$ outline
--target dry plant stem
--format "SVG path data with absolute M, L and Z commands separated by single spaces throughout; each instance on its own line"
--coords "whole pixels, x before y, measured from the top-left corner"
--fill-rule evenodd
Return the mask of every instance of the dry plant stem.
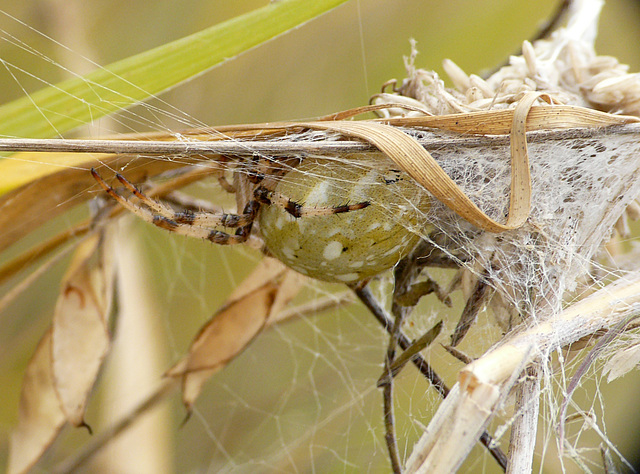
M 393 320 L 383 309 L 367 287 L 362 288 L 354 288 L 354 292 L 370 311 L 387 332 L 391 332 L 393 325 Z M 440 394 L 444 399 L 448 396 L 450 391 L 448 387 L 420 354 L 416 354 L 412 360 L 412 362 L 416 367 Z M 493 445 L 493 438 L 485 431 L 480 436 L 480 441 L 488 450 L 502 468 L 506 470 L 507 464 L 507 458 L 500 448 Z M 404 350 L 411 346 L 411 341 L 401 330 L 398 339 L 398 345 Z
M 392 367 L 395 361 L 396 349 L 397 344 L 404 319 L 410 308 L 398 306 L 395 302 L 392 306 L 392 310 L 394 317 L 394 321 L 389 340 L 385 361 L 383 377 L 384 377 L 383 390 L 383 404 L 385 428 L 385 439 L 389 453 L 390 460 L 393 472 L 397 474 L 401 473 L 402 469 L 397 446 L 397 440 L 395 430 L 395 425 L 393 399 L 393 380 Z
M 450 354 L 465 365 L 470 363 L 473 362 L 473 358 L 472 358 L 463 352 L 451 346 L 446 345 L 442 345 L 443 348 Z
M 233 156 L 250 156 L 261 154 L 278 157 L 300 154 L 320 154 L 327 155 L 375 152 L 379 150 L 371 144 L 355 140 L 311 142 L 282 140 L 272 141 L 236 141 L 232 140 L 200 141 L 181 142 L 177 141 L 125 140 L 38 139 L 0 139 L 0 151 L 17 152 L 54 152 L 153 155 L 172 156 L 195 156 L 205 154 L 217 154 Z M 612 133 L 627 134 L 638 134 L 638 126 L 631 124 L 597 128 L 573 128 L 554 130 L 527 132 L 527 142 L 532 143 L 546 141 L 592 138 Z M 462 137 L 454 135 L 423 137 L 417 141 L 428 150 L 435 151 L 452 147 L 486 147 L 508 145 L 509 137 L 505 135 L 482 136 L 466 135 Z M 405 119 L 385 119 L 384 123 L 408 127 L 419 126 L 414 118 Z M 469 130 L 473 131 L 473 126 L 469 125 Z M 506 135 L 510 130 L 503 130 Z
M 387 356 L 385 363 L 385 375 L 389 378 L 383 387 L 383 410 L 385 429 L 385 438 L 392 470 L 396 474 L 402 474 L 402 466 L 399 456 L 395 431 L 395 425 L 393 399 L 393 380 L 390 368 L 391 362 Z
M 322 312 L 326 310 L 348 305 L 354 302 L 354 297 L 351 291 L 347 291 L 338 294 L 316 299 L 308 303 L 299 305 L 282 311 L 267 321 L 268 326 L 278 323 L 309 316 Z
M 512 385 L 511 380 L 532 362 L 538 360 L 545 364 L 552 352 L 603 329 L 614 326 L 636 311 L 640 301 L 640 273 L 635 273 L 608 285 L 562 311 L 545 319 L 541 317 L 536 324 L 528 323 L 510 333 L 493 349 L 463 369 L 460 374 L 459 381 L 442 404 L 410 457 L 407 472 L 427 472 L 447 466 L 450 470 L 459 467 L 471 449 L 476 438 L 467 434 L 480 433 L 495 413 L 502 399 L 509 391 Z M 523 452 L 524 445 L 518 451 Z
M 487 385 L 480 386 L 474 391 L 469 390 L 457 383 L 439 407 L 407 461 L 405 469 L 407 473 L 456 472 L 460 467 L 479 438 L 485 439 L 486 428 L 495 409 L 500 403 L 502 397 L 498 388 Z M 493 455 L 493 440 L 489 439 L 486 445 Z M 516 380 L 512 380 L 505 384 L 509 389 Z M 505 467 L 507 462 L 505 458 Z
M 395 287 L 393 297 L 392 312 L 394 319 L 393 326 L 391 330 L 385 360 L 384 370 L 382 376 L 379 380 L 378 385 L 382 384 L 383 392 L 383 411 L 385 427 L 385 439 L 393 472 L 398 474 L 403 471 L 398 452 L 395 425 L 393 398 L 393 392 L 395 355 L 404 319 L 417 302 L 417 300 L 410 306 L 401 306 L 398 302 L 398 294 L 406 294 L 408 287 L 420 273 L 419 267 L 412 263 L 417 260 L 411 257 L 418 252 L 422 253 L 425 243 L 421 243 L 409 256 L 401 261 L 394 272 Z
M 507 474 L 514 474 L 532 471 L 533 455 L 535 446 L 538 421 L 540 397 L 540 379 L 538 371 L 533 368 L 529 368 L 525 372 L 524 380 L 517 387 L 515 407 L 515 420 L 512 426 L 508 454 L 509 458 Z

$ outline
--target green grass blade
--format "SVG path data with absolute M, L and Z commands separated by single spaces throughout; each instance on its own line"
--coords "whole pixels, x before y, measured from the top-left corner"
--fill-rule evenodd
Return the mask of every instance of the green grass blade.
M 45 138 L 52 137 L 102 116 L 128 107 L 174 86 L 217 65 L 314 18 L 347 1 L 343 0 L 282 0 L 165 45 L 117 62 L 81 77 L 67 80 L 0 107 L 0 136 L 11 137 Z

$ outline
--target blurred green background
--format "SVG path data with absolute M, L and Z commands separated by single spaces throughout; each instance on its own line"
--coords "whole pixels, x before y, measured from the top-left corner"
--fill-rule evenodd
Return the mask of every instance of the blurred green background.
M 387 472 L 388 464 L 381 420 L 381 400 L 375 383 L 380 371 L 387 339 L 367 313 L 355 305 L 346 310 L 290 323 L 263 334 L 245 353 L 208 384 L 192 418 L 182 427 L 184 413 L 176 396 L 153 429 L 160 438 L 143 448 L 146 433 L 135 435 L 124 450 L 107 454 L 85 472 L 112 471 L 112 458 L 120 457 L 129 472 L 370 472 Z M 352 0 L 334 11 L 249 52 L 149 102 L 152 106 L 178 116 L 172 118 L 143 105 L 115 120 L 102 120 L 78 133 L 95 136 L 134 131 L 175 130 L 198 124 L 217 125 L 314 117 L 365 104 L 385 80 L 405 77 L 402 57 L 410 52 L 409 38 L 417 40 L 417 66 L 438 71 L 444 58 L 451 58 L 468 73 L 480 73 L 500 64 L 537 30 L 557 7 L 558 1 L 486 1 Z M 103 65 L 154 47 L 267 4 L 263 1 L 161 0 L 148 1 L 82 0 L 0 1 L 0 58 L 24 70 L 0 68 L 0 102 L 4 103 L 69 77 L 69 71 L 84 73 L 95 68 L 91 61 Z M 185 352 L 192 337 L 258 259 L 257 253 L 243 249 L 221 248 L 168 235 L 135 221 L 125 228 L 142 259 L 145 288 L 155 306 L 155 317 L 147 322 L 147 338 L 136 338 L 137 350 L 120 365 L 110 358 L 101 385 L 117 384 L 119 371 L 134 367 L 145 352 L 154 352 L 158 365 L 155 379 Z M 64 262 L 48 272 L 0 316 L 0 467 L 6 461 L 8 432 L 15 423 L 21 377 L 34 346 L 49 323 Z M 597 378 L 574 397 L 597 411 L 600 405 L 589 401 L 597 384 L 606 407 L 604 415 L 610 438 L 633 458 L 638 423 L 629 417 L 639 382 L 635 373 L 609 386 Z M 597 50 L 631 65 L 631 71 L 640 70 L 640 2 L 609 0 L 604 8 Z M 397 393 L 401 453 L 407 455 L 438 401 L 412 368 L 400 376 Z M 85 431 L 67 429 L 43 464 L 44 471 L 69 455 L 90 438 Z M 99 388 L 87 420 L 96 430 L 111 417 L 109 404 L 131 395 Z M 467 472 L 495 472 L 495 465 L 482 449 L 477 449 L 463 469 Z M 70 213 L 29 238 L 31 242 L 69 225 L 76 217 Z M 450 367 L 450 359 L 436 353 L 433 360 L 452 386 L 458 366 Z M 310 298 L 337 291 L 339 287 L 320 284 L 306 290 Z M 544 464 L 544 472 L 558 471 L 552 440 Z M 424 308 L 424 321 L 415 323 L 429 328 L 441 307 Z M 470 337 L 464 349 L 475 356 L 480 353 Z M 206 195 L 210 185 L 202 184 L 194 192 Z M 486 339 L 489 330 L 481 326 L 475 334 Z M 161 465 L 144 461 L 155 453 Z M 449 329 L 455 324 L 455 311 L 450 311 Z M 598 448 L 594 438 L 584 444 Z

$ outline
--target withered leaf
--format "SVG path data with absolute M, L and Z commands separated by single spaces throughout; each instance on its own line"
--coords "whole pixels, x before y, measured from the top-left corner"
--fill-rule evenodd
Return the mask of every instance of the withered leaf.
M 227 305 L 248 295 L 255 291 L 266 283 L 276 280 L 282 276 L 287 271 L 287 267 L 277 259 L 264 257 L 250 275 L 245 278 L 233 291 L 230 295 L 225 305 Z
M 609 383 L 618 378 L 623 376 L 640 365 L 640 345 L 636 344 L 634 345 L 620 350 L 613 355 L 606 363 L 603 370 L 603 375 L 607 375 L 607 382 Z
M 201 330 L 193 342 L 187 355 L 166 373 L 170 377 L 182 377 L 183 401 L 186 407 L 190 409 L 200 393 L 203 385 L 207 379 L 225 366 L 240 353 L 244 350 L 265 325 L 270 316 L 285 306 L 294 298 L 301 288 L 299 277 L 281 264 L 266 257 L 254 271 L 234 292 L 231 298 L 223 307 Z
M 23 382 L 18 417 L 18 425 L 12 433 L 10 442 L 8 467 L 7 472 L 11 474 L 23 473 L 31 468 L 55 439 L 65 423 L 66 418 L 53 385 L 53 380 L 51 360 L 51 329 L 45 333 L 28 365 Z
M 51 360 L 54 386 L 59 398 L 62 408 L 71 424 L 78 426 L 84 425 L 84 414 L 89 395 L 110 345 L 110 336 L 107 325 L 112 274 L 110 270 L 98 256 L 102 237 L 96 233 L 79 245 L 62 283 L 61 293 L 57 302 L 52 323 Z
M 304 281 L 309 278 L 305 276 L 289 269 L 286 269 L 282 275 L 281 282 L 276 293 L 274 301 L 269 311 L 267 320 L 267 324 L 271 323 L 277 319 L 277 315 L 293 300 L 300 291 Z
M 0 196 L 0 203 L 3 207 L 3 212 L 0 216 L 0 225 L 4 231 L 0 234 L 0 251 L 5 249 L 50 219 L 95 196 L 96 184 L 88 170 L 92 167 L 100 168 L 106 164 L 116 169 L 131 161 L 131 155 L 103 155 L 100 160 L 88 159 L 82 166 L 65 168 L 53 174 L 48 174 Z M 173 160 L 158 160 L 150 157 L 141 161 L 141 166 L 131 171 L 127 176 L 134 181 L 139 181 L 145 176 L 154 174 L 184 165 Z M 43 158 L 41 154 L 36 154 L 37 158 L 30 157 L 41 166 Z
M 9 473 L 24 473 L 37 462 L 54 440 L 67 421 L 77 426 L 82 425 L 86 401 L 109 345 L 109 336 L 106 325 L 111 287 L 110 272 L 104 262 L 97 264 L 95 256 L 101 241 L 101 235 L 95 234 L 79 245 L 64 279 L 51 327 L 41 340 L 27 368 L 22 388 L 18 419 L 18 425 L 11 436 Z

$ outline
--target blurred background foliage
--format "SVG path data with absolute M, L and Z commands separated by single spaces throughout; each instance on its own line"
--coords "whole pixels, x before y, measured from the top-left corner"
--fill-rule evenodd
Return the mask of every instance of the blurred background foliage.
M 237 361 L 210 382 L 191 420 L 180 428 L 184 413 L 176 396 L 162 417 L 163 440 L 155 443 L 156 452 L 163 446 L 164 472 L 266 471 L 385 472 L 388 467 L 381 420 L 381 401 L 375 383 L 381 368 L 386 337 L 365 312 L 353 306 L 347 310 L 291 323 L 264 333 Z M 440 72 L 442 59 L 451 58 L 469 74 L 493 69 L 519 50 L 522 40 L 531 38 L 557 7 L 558 1 L 494 0 L 483 1 L 353 0 L 333 11 L 249 52 L 149 102 L 164 110 L 175 107 L 195 122 L 211 125 L 260 122 L 313 117 L 365 104 L 385 80 L 406 77 L 402 57 L 410 53 L 409 38 L 417 40 L 417 66 Z M 87 59 L 103 65 L 152 48 L 267 4 L 263 1 L 177 0 L 134 1 L 110 0 L 0 0 L 0 9 L 19 20 L 0 14 L 0 58 L 27 71 L 14 77 L 0 67 L 0 102 L 4 103 L 69 77 L 67 70 L 85 74 L 94 67 Z M 156 317 L 149 322 L 148 335 L 154 342 L 137 339 L 140 352 L 148 345 L 160 346 L 158 378 L 187 348 L 190 340 L 259 257 L 250 250 L 223 248 L 175 237 L 134 221 L 126 231 L 135 238 Z M 50 319 L 64 262 L 48 272 L 0 316 L 0 467 L 6 462 L 8 433 L 15 422 L 21 379 L 27 361 Z M 617 57 L 634 71 L 640 70 L 640 1 L 608 0 L 602 16 L 597 52 Z M 593 396 L 595 384 L 605 399 L 608 435 L 632 458 L 638 423 L 628 418 L 639 382 L 633 373 L 609 386 L 597 380 L 584 388 L 584 401 Z M 420 430 L 417 422 L 426 423 L 438 400 L 411 368 L 401 375 L 397 392 L 401 452 L 408 453 Z M 90 438 L 85 431 L 67 429 L 47 461 L 54 464 Z M 109 414 L 108 404 L 116 394 L 100 389 L 87 419 L 97 430 Z M 185 124 L 155 115 L 145 106 L 136 108 L 135 113 L 149 118 L 157 130 L 180 130 Z M 106 135 L 132 131 L 109 120 L 103 120 L 75 135 Z M 72 212 L 25 240 L 24 246 L 69 225 L 76 217 Z M 480 448 L 465 468 L 470 472 L 495 470 L 492 460 Z M 143 449 L 129 445 L 128 472 L 145 472 Z M 6 40 L 12 36 L 64 67 L 44 62 Z M 311 297 L 337 290 L 337 286 L 319 285 L 308 290 Z M 547 456 L 544 471 L 555 472 L 553 455 Z M 444 369 L 448 382 L 453 385 L 456 367 Z M 435 365 L 451 365 L 443 356 L 433 355 Z M 106 368 L 103 384 L 119 369 Z M 470 335 L 464 350 L 476 355 Z M 424 309 L 433 321 L 438 307 Z M 209 184 L 194 190 L 206 196 Z M 487 338 L 487 329 L 479 329 L 476 334 Z M 448 326 L 456 324 L 453 310 Z

